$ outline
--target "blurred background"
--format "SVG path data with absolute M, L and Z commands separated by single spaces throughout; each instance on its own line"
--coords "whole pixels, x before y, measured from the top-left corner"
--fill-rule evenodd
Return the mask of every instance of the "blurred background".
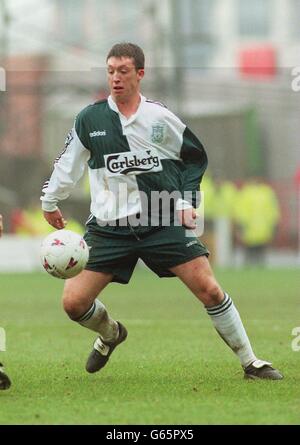
M 210 248 L 212 262 L 220 266 L 262 265 L 271 266 L 300 266 L 300 0 L 37 0 L 0 0 L 0 212 L 4 215 L 5 233 L 0 246 L 0 270 L 33 270 L 39 267 L 37 239 L 52 230 L 42 220 L 39 199 L 43 182 L 50 176 L 54 159 L 64 147 L 64 141 L 77 113 L 86 105 L 107 96 L 105 65 L 106 56 L 113 43 L 132 40 L 145 50 L 147 71 L 142 87 L 144 95 L 164 103 L 182 118 L 198 136 L 206 148 L 209 159 L 209 168 L 202 185 L 205 208 L 205 228 L 203 239 Z M 89 192 L 85 177 L 70 197 L 61 207 L 70 221 L 69 229 L 84 230 L 84 223 L 89 214 Z

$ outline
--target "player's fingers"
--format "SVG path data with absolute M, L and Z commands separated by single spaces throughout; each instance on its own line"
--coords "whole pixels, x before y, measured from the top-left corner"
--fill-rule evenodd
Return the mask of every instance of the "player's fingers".
M 44 212 L 44 215 L 48 223 L 53 227 L 59 230 L 59 229 L 63 229 L 67 223 L 67 222 L 63 217 L 60 211 L 61 210 L 57 210 L 53 212 Z
M 196 216 L 197 216 L 195 211 L 194 208 L 190 219 L 189 220 L 189 226 L 191 229 L 195 229 L 197 227 Z
M 65 223 L 66 223 L 64 219 L 61 216 L 60 218 L 56 218 L 53 223 L 52 225 L 56 228 L 59 229 L 63 229 L 65 227 Z
M 178 212 L 178 217 L 180 224 L 181 224 L 188 229 L 194 229 L 196 228 L 196 224 L 195 220 L 197 216 L 194 208 L 191 212 L 190 209 L 186 209 L 188 210 Z
M 196 227 L 196 225 L 194 221 L 189 221 L 191 222 L 185 223 L 185 227 L 189 229 L 195 229 Z
M 195 221 L 196 217 L 196 213 L 195 209 L 191 208 L 187 209 L 183 212 L 183 224 L 186 228 L 191 229 L 195 229 L 196 227 L 196 223 Z
M 46 219 L 49 224 L 55 228 L 59 229 L 60 227 L 61 229 L 61 223 L 60 218 L 54 217 L 52 214 L 51 216 L 47 216 Z

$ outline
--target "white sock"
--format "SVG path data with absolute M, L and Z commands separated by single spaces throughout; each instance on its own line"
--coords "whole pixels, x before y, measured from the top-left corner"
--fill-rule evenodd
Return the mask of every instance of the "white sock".
M 216 329 L 220 336 L 239 358 L 243 367 L 246 367 L 257 359 L 254 354 L 249 340 L 241 319 L 239 314 L 230 297 L 225 293 L 225 297 L 221 304 L 211 307 L 206 307 L 207 312 L 211 318 Z
M 103 341 L 108 342 L 116 340 L 119 330 L 117 322 L 112 319 L 109 315 L 104 305 L 100 301 L 96 299 L 90 309 L 78 319 L 76 321 L 81 325 L 91 330 L 95 331 L 99 333 Z

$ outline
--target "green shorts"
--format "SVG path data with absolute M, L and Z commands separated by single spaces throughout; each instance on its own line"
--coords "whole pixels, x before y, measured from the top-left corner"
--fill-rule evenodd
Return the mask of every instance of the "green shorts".
M 88 229 L 84 237 L 90 249 L 90 254 L 86 269 L 92 271 L 113 273 L 113 281 L 124 284 L 128 283 L 134 270 L 136 264 L 139 258 L 154 272 L 160 277 L 171 277 L 175 276 L 169 269 L 173 267 L 187 262 L 197 257 L 210 254 L 207 249 L 192 232 L 181 226 L 172 226 L 166 227 L 158 228 L 144 235 L 138 239 L 133 235 L 121 236 L 108 236 Z M 189 236 L 185 236 L 188 231 Z

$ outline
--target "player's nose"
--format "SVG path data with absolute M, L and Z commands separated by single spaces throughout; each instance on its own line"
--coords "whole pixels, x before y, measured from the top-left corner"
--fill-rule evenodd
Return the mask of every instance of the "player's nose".
M 119 83 L 120 81 L 120 77 L 118 73 L 114 73 L 112 77 L 113 82 L 115 83 Z

